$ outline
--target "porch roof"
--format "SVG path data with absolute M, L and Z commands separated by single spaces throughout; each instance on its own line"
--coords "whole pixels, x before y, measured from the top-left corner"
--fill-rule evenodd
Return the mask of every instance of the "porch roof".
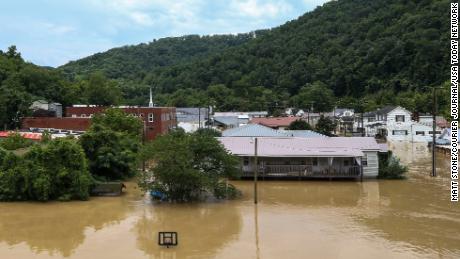
M 257 147 L 258 156 L 265 157 L 360 157 L 364 155 L 362 151 L 378 151 L 382 148 L 376 143 L 375 139 L 366 137 L 348 137 L 326 138 L 289 138 L 259 137 L 258 140 L 258 149 Z M 233 154 L 239 156 L 254 156 L 254 138 L 229 137 L 218 138 L 227 150 Z

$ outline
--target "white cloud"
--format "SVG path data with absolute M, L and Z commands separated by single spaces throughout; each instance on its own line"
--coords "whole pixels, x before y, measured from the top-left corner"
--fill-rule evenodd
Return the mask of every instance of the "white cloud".
M 42 24 L 46 31 L 47 31 L 53 34 L 64 34 L 75 31 L 76 30 L 74 27 L 66 25 L 61 25 L 47 22 Z
M 149 26 L 153 25 L 154 23 L 154 21 L 151 16 L 147 14 L 142 12 L 134 11 L 135 12 L 131 12 L 129 15 L 133 21 L 140 25 Z
M 293 7 L 291 5 L 283 1 L 269 2 L 263 2 L 256 0 L 235 0 L 231 2 L 232 8 L 240 15 L 248 16 L 257 18 L 264 17 L 275 17 L 281 13 L 285 13 L 290 11 Z

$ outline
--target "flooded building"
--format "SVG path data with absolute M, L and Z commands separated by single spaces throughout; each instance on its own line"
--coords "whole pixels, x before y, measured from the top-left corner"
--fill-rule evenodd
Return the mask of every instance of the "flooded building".
M 274 178 L 358 178 L 362 177 L 371 178 L 377 177 L 379 168 L 378 159 L 379 152 L 387 152 L 387 148 L 376 142 L 374 138 L 368 137 L 349 137 L 321 138 L 302 138 L 262 137 L 258 138 L 238 137 L 221 137 L 219 140 L 229 152 L 240 158 L 240 167 L 243 173 L 243 177 L 252 177 L 256 168 L 255 163 L 255 157 L 257 157 L 257 172 L 261 177 Z
M 431 141 L 433 132 L 432 126 L 429 126 L 411 119 L 411 112 L 400 106 L 386 106 L 378 110 L 372 112 L 368 112 L 363 115 L 363 123 L 365 130 L 367 136 L 378 136 L 385 137 L 390 141 L 428 142 Z M 439 136 L 442 133 L 438 126 L 435 134 Z
M 57 131 L 75 131 L 82 132 L 87 130 L 91 124 L 91 119 L 95 114 L 102 113 L 110 107 L 95 106 L 89 105 L 74 105 L 74 106 L 66 108 L 65 117 L 26 117 L 21 119 L 21 128 L 23 129 L 35 131 L 36 130 L 48 130 L 52 132 Z M 149 107 L 127 106 L 114 107 L 124 110 L 123 111 L 131 116 L 138 117 L 144 122 L 145 138 L 148 140 L 152 140 L 158 135 L 167 133 L 177 125 L 174 107 Z

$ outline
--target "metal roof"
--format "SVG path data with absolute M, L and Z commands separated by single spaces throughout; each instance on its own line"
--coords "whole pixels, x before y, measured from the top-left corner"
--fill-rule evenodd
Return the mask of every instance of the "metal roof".
M 271 128 L 262 125 L 256 124 L 250 124 L 236 128 L 229 129 L 222 132 L 222 136 L 225 137 L 286 137 L 287 135 Z
M 236 116 L 215 116 L 213 117 L 214 121 L 215 121 L 225 125 L 234 125 L 238 126 L 238 117 Z
M 257 155 L 263 157 L 360 157 L 364 155 L 362 151 L 383 151 L 381 146 L 371 137 L 345 137 L 323 138 L 283 138 L 261 137 L 256 139 L 258 140 Z M 239 156 L 254 156 L 255 152 L 255 138 L 239 137 L 222 137 L 218 139 L 230 153 Z
M 316 137 L 328 137 L 318 132 L 317 132 L 309 130 L 279 130 L 279 132 L 286 134 L 291 137 L 301 137 L 305 138 Z
M 326 136 L 316 132 L 308 130 L 275 130 L 271 128 L 258 124 L 249 124 L 242 127 L 228 129 L 222 132 L 222 137 L 305 137 L 303 138 L 310 137 L 326 137 Z

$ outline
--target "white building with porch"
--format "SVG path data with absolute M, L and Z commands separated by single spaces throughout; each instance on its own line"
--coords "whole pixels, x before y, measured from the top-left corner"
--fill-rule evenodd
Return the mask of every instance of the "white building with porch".
M 378 174 L 378 156 L 379 152 L 387 152 L 386 144 L 382 145 L 377 143 L 374 138 L 368 137 L 344 137 L 322 138 L 294 138 L 260 137 L 256 138 L 240 137 L 223 137 L 218 139 L 227 150 L 241 159 L 240 166 L 242 173 L 242 177 L 253 177 L 256 169 L 255 164 L 256 156 L 257 158 L 257 169 L 258 175 L 262 178 L 292 178 L 296 179 L 307 178 L 375 178 Z
M 369 112 L 364 114 L 363 124 L 365 128 L 366 136 L 374 136 L 379 135 L 386 138 L 389 141 L 427 142 L 431 141 L 433 132 L 432 127 L 412 120 L 410 111 L 400 106 L 386 106 L 373 112 Z M 438 137 L 441 133 L 441 129 L 437 126 L 435 133 Z

